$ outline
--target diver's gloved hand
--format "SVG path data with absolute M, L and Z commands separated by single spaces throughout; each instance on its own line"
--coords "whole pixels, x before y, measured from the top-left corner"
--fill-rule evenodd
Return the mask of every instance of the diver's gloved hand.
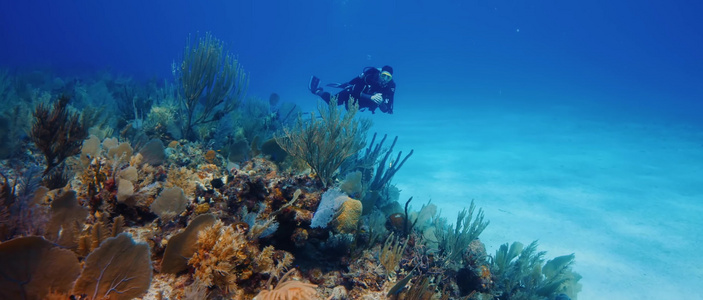
M 370 99 L 376 103 L 376 104 L 380 104 L 383 100 L 382 94 L 381 93 L 377 93 L 373 95 Z

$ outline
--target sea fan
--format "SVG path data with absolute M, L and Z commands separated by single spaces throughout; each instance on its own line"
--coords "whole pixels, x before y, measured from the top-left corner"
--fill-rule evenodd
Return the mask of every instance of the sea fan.
M 273 290 L 262 290 L 258 295 L 254 297 L 254 300 L 292 300 L 315 299 L 320 299 L 317 295 L 316 285 L 302 282 L 295 280 L 287 280 L 289 276 L 295 269 L 294 269 L 287 272 Z

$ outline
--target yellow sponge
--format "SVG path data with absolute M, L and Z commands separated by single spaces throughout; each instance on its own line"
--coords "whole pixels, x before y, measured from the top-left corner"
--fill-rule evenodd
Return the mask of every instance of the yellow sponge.
M 344 202 L 343 202 L 336 215 L 333 222 L 334 230 L 338 233 L 352 233 L 356 231 L 357 225 L 362 213 L 362 205 L 361 201 L 349 198 Z

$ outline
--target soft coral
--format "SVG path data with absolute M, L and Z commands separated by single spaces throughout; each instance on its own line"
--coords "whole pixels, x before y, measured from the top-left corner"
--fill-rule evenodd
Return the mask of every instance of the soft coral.
M 59 165 L 67 158 L 79 153 L 82 142 L 87 136 L 87 129 L 81 120 L 78 114 L 70 113 L 67 106 L 70 99 L 66 96 L 61 96 L 53 105 L 51 109 L 43 104 L 37 106 L 33 115 L 35 120 L 30 132 L 30 136 L 35 145 L 44 155 L 47 161 L 47 166 L 43 174 L 46 175 L 55 167 Z

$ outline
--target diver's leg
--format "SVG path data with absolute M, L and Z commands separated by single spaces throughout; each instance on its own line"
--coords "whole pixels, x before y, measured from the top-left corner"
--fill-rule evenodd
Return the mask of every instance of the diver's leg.
M 322 98 L 325 102 L 329 104 L 329 103 L 331 99 L 331 94 L 328 92 L 323 92 L 321 88 L 320 91 L 317 93 L 315 94 Z
M 344 105 L 345 109 L 348 105 L 348 101 L 349 101 L 351 96 L 351 92 L 348 90 L 343 90 L 337 94 L 337 105 Z

